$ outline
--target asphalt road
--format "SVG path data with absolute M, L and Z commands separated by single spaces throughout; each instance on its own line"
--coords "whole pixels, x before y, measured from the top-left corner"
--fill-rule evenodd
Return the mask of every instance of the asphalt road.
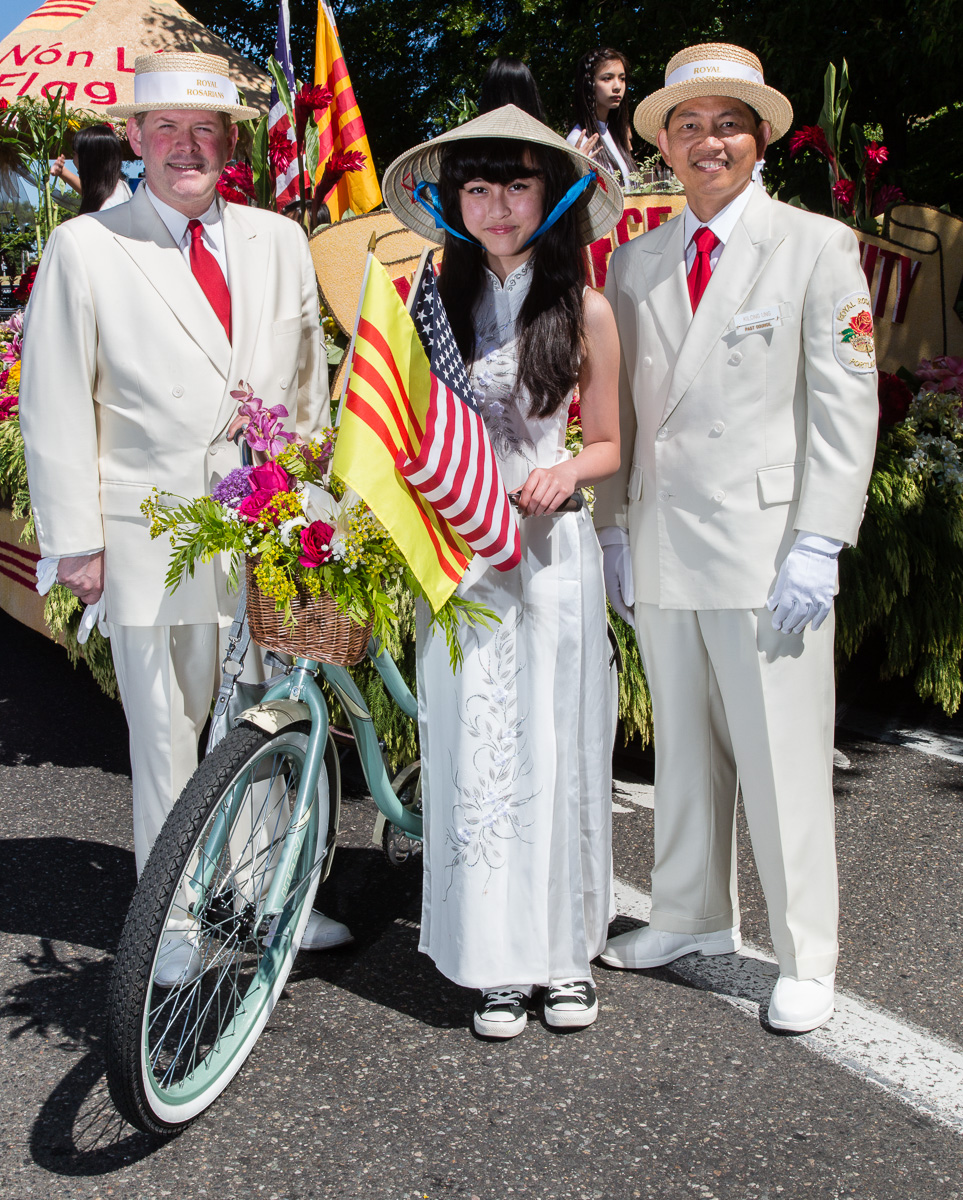
M 5 822 L 0 868 L 0 1197 L 227 1197 L 449 1200 L 554 1200 L 831 1198 L 835 1200 L 961 1200 L 963 1192 L 963 1108 L 953 1108 L 954 1065 L 963 1052 L 961 849 L 963 842 L 962 764 L 866 738 L 842 735 L 838 744 L 851 764 L 836 777 L 842 910 L 841 991 L 908 1040 L 901 1064 L 912 1076 L 921 1038 L 942 1072 L 943 1098 L 864 1066 L 875 1034 L 829 1058 L 812 1038 L 778 1037 L 763 1030 L 756 1002 L 708 990 L 693 956 L 676 971 L 596 972 L 602 1012 L 591 1030 L 559 1035 L 535 1020 L 517 1041 L 490 1045 L 470 1033 L 471 994 L 448 983 L 417 950 L 419 872 L 390 868 L 369 841 L 376 810 L 363 796 L 345 801 L 342 842 L 324 897 L 326 911 L 349 922 L 358 940 L 346 951 L 300 955 L 285 992 L 251 1059 L 216 1107 L 174 1142 L 159 1144 L 125 1126 L 111 1109 L 103 1081 L 102 1028 L 112 953 L 135 881 L 130 826 L 130 785 L 123 714 L 58 649 L 0 614 L 0 633 L 7 648 L 0 670 L 0 796 Z M 616 875 L 634 894 L 648 891 L 652 813 L 631 801 L 614 814 Z M 743 835 L 743 935 L 764 953 L 769 949 L 764 910 Z

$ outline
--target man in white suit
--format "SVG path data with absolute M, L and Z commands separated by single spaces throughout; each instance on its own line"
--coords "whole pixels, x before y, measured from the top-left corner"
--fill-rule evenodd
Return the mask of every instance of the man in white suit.
M 611 939 L 601 958 L 612 966 L 650 969 L 692 952 L 717 955 L 740 948 L 734 833 L 735 799 L 740 785 L 780 970 L 768 1012 L 772 1029 L 811 1030 L 833 1015 L 838 909 L 832 784 L 834 596 L 839 549 L 856 541 L 874 454 L 877 408 L 871 309 L 853 232 L 837 222 L 775 202 L 751 178 L 771 136 L 782 136 L 793 119 L 788 99 L 764 83 L 760 60 L 737 46 L 692 46 L 669 61 L 665 87 L 641 103 L 635 116 L 636 129 L 659 149 L 686 189 L 687 208 L 680 217 L 615 251 L 605 290 L 615 311 L 621 340 L 622 471 L 596 488 L 595 518 L 604 552 L 607 588 L 614 606 L 634 624 L 652 694 L 656 741 L 655 842 L 650 926 Z
M 58 578 L 88 605 L 104 597 L 117 678 L 130 730 L 136 863 L 139 875 L 167 814 L 197 765 L 198 737 L 208 716 L 220 660 L 219 639 L 235 607 L 218 563 L 202 565 L 171 594 L 164 585 L 170 546 L 164 538 L 152 543 L 139 507 L 154 487 L 188 498 L 205 494 L 240 461 L 230 439 L 238 409 L 229 392 L 247 380 L 268 407 L 282 403 L 291 414 L 287 424 L 307 438 L 329 421 L 326 357 L 321 343 L 315 278 L 304 230 L 277 215 L 220 201 L 215 186 L 238 140 L 237 120 L 258 115 L 240 104 L 224 58 L 170 52 L 136 59 L 135 102 L 113 112 L 128 117 L 128 139 L 145 164 L 145 182 L 130 203 L 63 224 L 48 241 L 26 316 L 20 413 L 38 538 L 43 556 L 60 557 Z M 304 945 L 317 948 L 351 939 L 346 928 L 317 914 L 308 927 Z M 191 948 L 170 955 L 170 973 L 191 965 Z

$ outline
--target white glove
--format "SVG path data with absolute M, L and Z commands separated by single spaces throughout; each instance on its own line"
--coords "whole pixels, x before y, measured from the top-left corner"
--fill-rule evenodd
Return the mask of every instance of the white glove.
M 36 565 L 37 583 L 37 590 L 40 595 L 46 595 L 57 581 L 57 577 L 60 559 L 59 557 L 41 557 Z
M 773 614 L 772 622 L 774 629 L 790 634 L 800 633 L 811 621 L 813 631 L 818 630 L 832 608 L 838 568 L 837 559 L 842 542 L 808 533 L 800 532 L 779 570 L 767 607 Z
M 620 617 L 634 628 L 634 607 L 635 599 L 631 555 L 627 530 L 611 526 L 598 530 L 598 538 L 603 551 L 603 576 L 606 593 L 613 608 Z
M 84 645 L 87 641 L 92 630 L 96 626 L 104 639 L 110 636 L 106 620 L 106 608 L 105 599 L 102 595 L 95 603 L 86 606 L 82 615 L 77 635 L 78 644 Z

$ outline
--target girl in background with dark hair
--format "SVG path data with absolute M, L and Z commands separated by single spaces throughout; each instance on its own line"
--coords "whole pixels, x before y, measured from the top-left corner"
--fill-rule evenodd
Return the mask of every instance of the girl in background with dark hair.
M 61 155 L 50 170 L 53 176 L 60 177 L 81 196 L 80 214 L 99 211 L 130 201 L 132 192 L 121 172 L 122 145 L 118 136 L 111 126 L 104 124 L 83 128 L 74 135 L 72 153 L 77 169 L 76 175 L 65 167 L 65 157 Z
M 620 52 L 609 47 L 599 47 L 583 55 L 576 68 L 574 95 L 576 123 L 567 138 L 569 143 L 578 146 L 614 173 L 619 172 L 623 188 L 629 186 L 629 175 L 636 170 L 631 147 L 631 121 L 626 99 L 626 81 L 629 69 L 627 60 Z
M 511 57 L 498 57 L 491 63 L 482 81 L 479 103 L 479 113 L 483 114 L 508 104 L 515 105 L 544 123 L 546 119 L 536 82 L 530 70 L 521 60 Z
M 482 1037 L 509 1038 L 523 1031 L 535 989 L 544 989 L 544 1016 L 549 1026 L 575 1028 L 593 1023 L 598 1009 L 590 963 L 602 947 L 611 913 L 611 763 L 615 718 L 600 551 L 588 511 L 556 511 L 578 488 L 609 475 L 618 467 L 618 342 L 613 314 L 602 296 L 587 287 L 583 247 L 609 230 L 621 213 L 621 194 L 610 178 L 603 188 L 588 159 L 528 115 L 499 108 L 397 159 L 385 175 L 385 196 L 394 213 L 416 231 L 439 237 L 415 210 L 420 186 L 438 184 L 429 207 L 446 231 L 439 289 L 507 490 L 518 495 L 522 554 L 520 566 L 500 573 L 476 555 L 459 586 L 459 594 L 489 606 L 501 619 L 492 629 L 461 628 L 464 665 L 453 673 L 445 643 L 419 606 L 417 635 L 419 718 L 425 822 L 423 913 L 420 947 L 450 980 L 480 993 L 473 1015 L 474 1030 Z M 583 448 L 575 457 L 566 448 L 567 420 L 576 383 L 580 390 Z

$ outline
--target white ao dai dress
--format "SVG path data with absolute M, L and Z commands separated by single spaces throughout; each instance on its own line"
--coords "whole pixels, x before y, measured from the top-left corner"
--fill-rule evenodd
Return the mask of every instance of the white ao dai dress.
M 611 862 L 611 761 L 615 722 L 614 670 L 607 636 L 601 553 L 588 511 L 520 519 L 522 563 L 510 572 L 498 572 L 476 555 L 458 592 L 493 609 L 502 621 L 491 630 L 463 627 L 464 666 L 453 674 L 443 635 L 431 633 L 423 608 L 418 619 L 418 697 L 425 817 L 424 884 L 420 947 L 449 979 L 468 988 L 532 985 L 591 978 L 590 962 L 601 950 L 614 909 Z M 522 487 L 534 467 L 549 467 L 571 456 L 565 445 L 568 404 L 547 419 L 528 416 L 526 397 L 512 398 L 516 372 L 515 324 L 531 280 L 530 260 L 501 284 L 490 272 L 475 314 L 477 360 L 469 373 L 508 491 Z

